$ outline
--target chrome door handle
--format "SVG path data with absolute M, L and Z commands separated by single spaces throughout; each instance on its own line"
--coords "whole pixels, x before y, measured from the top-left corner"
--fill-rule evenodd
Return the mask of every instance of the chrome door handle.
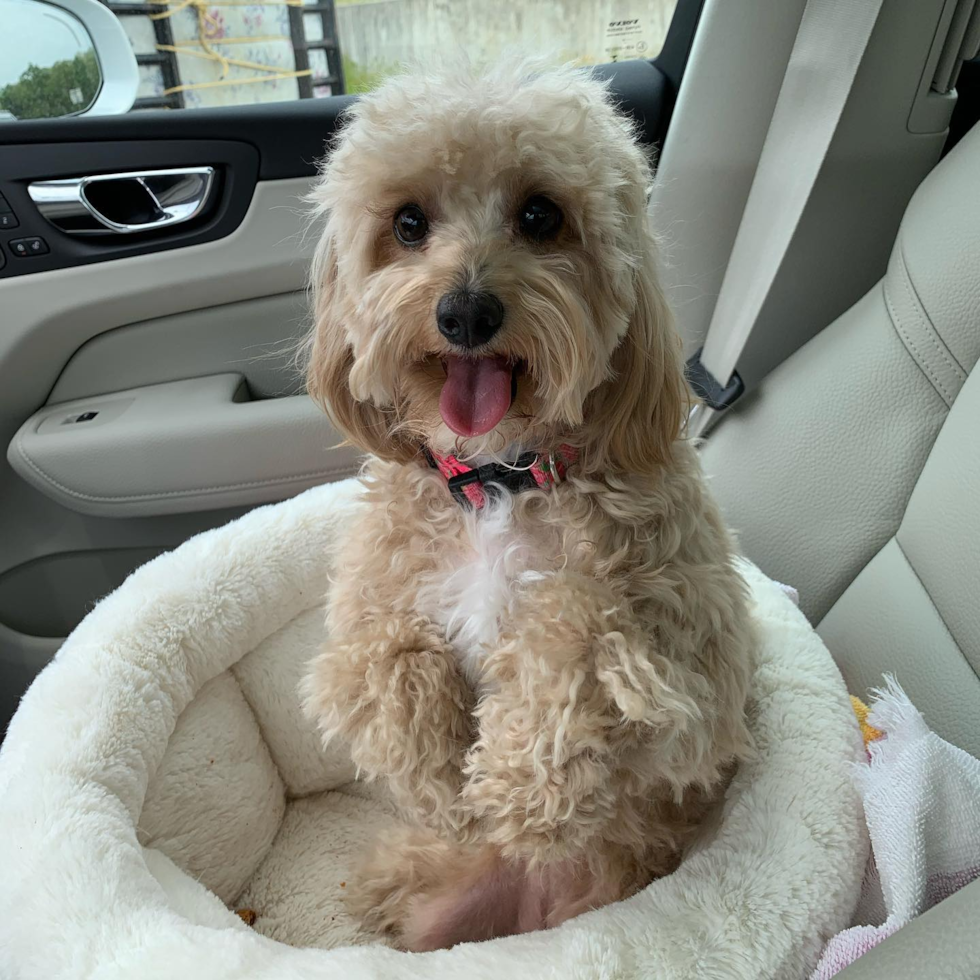
M 201 213 L 208 202 L 214 182 L 215 169 L 209 166 L 109 174 L 33 182 L 28 187 L 30 197 L 47 220 L 66 233 L 76 235 L 132 234 L 157 231 L 190 221 Z

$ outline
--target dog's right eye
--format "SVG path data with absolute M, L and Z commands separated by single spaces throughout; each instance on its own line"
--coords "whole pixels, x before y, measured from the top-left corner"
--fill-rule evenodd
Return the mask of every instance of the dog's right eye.
M 416 246 L 423 241 L 428 231 L 428 222 L 421 208 L 415 205 L 409 205 L 402 208 L 395 216 L 393 224 L 394 235 L 403 244 L 410 247 Z
M 543 242 L 555 237 L 561 228 L 563 221 L 563 215 L 559 206 L 548 198 L 541 195 L 534 195 L 524 202 L 518 213 L 518 225 L 522 234 L 535 241 Z

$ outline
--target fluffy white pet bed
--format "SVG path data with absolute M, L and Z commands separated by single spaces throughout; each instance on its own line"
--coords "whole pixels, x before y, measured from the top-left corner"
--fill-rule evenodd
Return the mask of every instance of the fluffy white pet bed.
M 583 915 L 555 930 L 416 956 L 369 944 L 343 909 L 350 856 L 387 821 L 397 819 L 380 791 L 353 781 L 352 767 L 339 749 L 326 755 L 298 709 L 296 689 L 303 665 L 322 640 L 322 606 L 335 530 L 357 498 L 348 483 L 318 488 L 286 503 L 262 508 L 143 566 L 88 616 L 24 698 L 0 754 L 0 975 L 5 980 L 73 978 L 203 980 L 365 978 L 532 978 L 791 978 L 806 975 L 826 938 L 848 925 L 864 867 L 865 842 L 860 809 L 850 783 L 848 762 L 859 757 L 861 743 L 841 678 L 828 653 L 789 599 L 754 567 L 745 567 L 763 634 L 751 710 L 759 757 L 737 774 L 717 818 L 679 870 L 628 901 Z M 243 905 L 258 911 L 254 929 L 229 910 Z

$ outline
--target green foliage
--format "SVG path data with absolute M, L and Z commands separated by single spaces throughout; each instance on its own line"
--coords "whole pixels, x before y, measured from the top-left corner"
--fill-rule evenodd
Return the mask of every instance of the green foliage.
M 343 68 L 346 94 L 358 94 L 370 91 L 375 88 L 389 75 L 396 71 L 396 66 L 376 65 L 365 67 L 343 56 Z
M 101 75 L 94 51 L 90 50 L 71 59 L 59 61 L 46 68 L 30 64 L 17 81 L 0 89 L 0 108 L 9 111 L 19 120 L 57 117 L 82 111 L 92 104 L 101 86 Z M 83 97 L 80 102 L 72 102 L 70 95 L 72 89 L 79 89 Z

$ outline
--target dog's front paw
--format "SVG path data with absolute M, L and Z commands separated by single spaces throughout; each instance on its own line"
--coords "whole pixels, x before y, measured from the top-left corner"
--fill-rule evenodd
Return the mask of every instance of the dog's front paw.
M 580 857 L 608 826 L 617 814 L 617 796 L 609 756 L 588 750 L 557 762 L 546 735 L 519 744 L 517 739 L 506 745 L 485 745 L 472 753 L 465 766 L 467 781 L 462 792 L 462 802 L 467 812 L 480 824 L 487 839 L 499 846 L 506 857 L 526 859 L 533 864 Z
M 369 778 L 385 777 L 397 803 L 422 822 L 444 830 L 458 831 L 463 821 L 458 808 L 462 761 L 472 737 L 470 717 L 471 695 L 459 671 L 455 655 L 435 629 L 425 620 L 390 620 L 383 625 L 331 643 L 311 662 L 303 693 L 306 713 L 317 721 L 326 741 L 338 736 L 348 741 L 355 766 Z

